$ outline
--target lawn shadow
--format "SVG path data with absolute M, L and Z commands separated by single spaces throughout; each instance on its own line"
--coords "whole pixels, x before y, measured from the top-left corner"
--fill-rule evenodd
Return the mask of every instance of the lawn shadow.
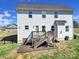
M 0 41 L 7 41 L 15 43 L 17 43 L 17 35 L 12 35 L 10 36 L 5 37 Z

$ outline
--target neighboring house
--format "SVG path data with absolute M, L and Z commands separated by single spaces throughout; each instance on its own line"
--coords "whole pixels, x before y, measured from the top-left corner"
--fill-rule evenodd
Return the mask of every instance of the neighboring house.
M 70 41 L 71 40 L 73 39 L 73 9 L 67 6 L 59 4 L 19 4 L 16 9 L 17 9 L 17 24 L 18 38 L 18 43 L 22 43 L 24 38 L 27 38 L 28 43 L 29 41 L 34 39 L 33 36 L 34 38 L 33 34 L 36 33 L 36 36 L 39 37 L 38 35 L 44 35 L 44 33 L 48 33 L 49 31 L 54 35 L 51 35 L 52 37 L 58 40 L 65 40 L 65 37 L 68 36 Z M 44 40 L 39 41 L 41 42 Z
M 16 32 L 17 30 L 17 25 L 15 24 L 10 24 L 6 26 L 5 30 L 8 32 Z
M 3 26 L 1 27 L 0 28 L 1 31 L 5 31 L 6 26 Z

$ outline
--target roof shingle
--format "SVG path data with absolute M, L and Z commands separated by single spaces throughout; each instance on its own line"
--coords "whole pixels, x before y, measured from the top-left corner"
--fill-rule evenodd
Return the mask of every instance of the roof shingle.
M 61 4 L 20 4 L 16 6 L 18 7 L 16 9 L 31 10 L 73 10 L 73 9 L 65 5 Z

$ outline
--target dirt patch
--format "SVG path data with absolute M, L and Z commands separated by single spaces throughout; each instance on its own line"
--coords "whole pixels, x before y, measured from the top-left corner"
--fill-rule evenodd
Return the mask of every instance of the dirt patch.
M 26 53 L 35 51 L 46 50 L 57 48 L 58 47 L 54 47 L 54 45 L 51 47 L 41 46 L 37 48 L 33 48 L 29 45 L 21 45 L 19 49 L 18 48 L 18 53 Z
M 23 54 L 23 58 L 26 59 L 37 59 L 39 57 L 37 56 L 45 55 L 49 55 L 49 56 L 53 55 L 56 50 L 57 49 L 53 49 L 53 50 L 52 52 L 52 48 L 51 50 L 42 50 L 36 51 L 25 53 Z
M 23 59 L 23 54 L 19 53 L 16 59 Z

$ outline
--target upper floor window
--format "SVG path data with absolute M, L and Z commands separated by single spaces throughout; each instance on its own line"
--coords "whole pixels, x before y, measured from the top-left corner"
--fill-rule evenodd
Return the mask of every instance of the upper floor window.
M 67 26 L 65 27 L 67 32 L 69 31 L 69 26 Z
M 29 12 L 29 18 L 32 18 L 32 12 Z
M 46 15 L 42 15 L 42 18 L 46 18 Z
M 46 18 L 46 12 L 44 10 L 42 13 L 42 18 Z
M 54 14 L 54 18 L 58 18 L 58 12 L 55 12 Z
M 29 29 L 29 26 L 27 25 L 25 25 L 25 29 Z

